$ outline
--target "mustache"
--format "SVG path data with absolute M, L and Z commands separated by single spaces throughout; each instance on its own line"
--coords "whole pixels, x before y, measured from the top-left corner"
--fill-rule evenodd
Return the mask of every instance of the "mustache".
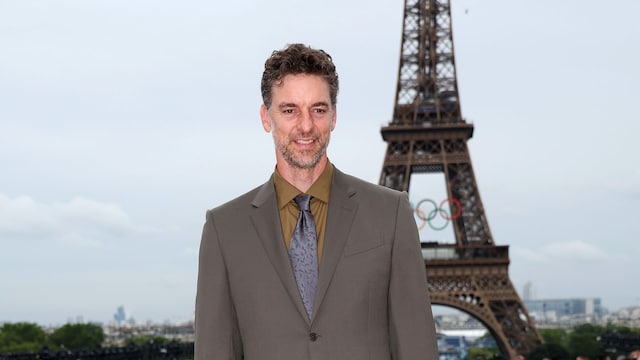
M 294 141 L 298 139 L 310 139 L 308 138 L 319 139 L 320 137 L 320 135 L 315 132 L 309 132 L 307 133 L 298 133 L 290 135 L 289 138 L 292 141 Z

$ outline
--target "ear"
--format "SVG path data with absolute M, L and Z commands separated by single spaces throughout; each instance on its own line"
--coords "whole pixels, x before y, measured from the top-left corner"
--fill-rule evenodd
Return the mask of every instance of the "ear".
M 331 131 L 333 131 L 335 127 L 336 123 L 337 115 L 337 108 L 334 104 L 334 107 L 331 122 Z
M 260 108 L 260 114 L 262 125 L 264 129 L 267 133 L 271 131 L 271 122 L 269 118 L 268 110 L 264 104 L 262 104 Z

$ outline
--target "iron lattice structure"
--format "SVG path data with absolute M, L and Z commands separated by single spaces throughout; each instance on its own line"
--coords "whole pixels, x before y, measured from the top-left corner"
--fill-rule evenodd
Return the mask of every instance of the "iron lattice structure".
M 424 243 L 423 250 L 432 303 L 452 307 L 472 315 L 481 321 L 490 331 L 504 355 L 513 360 L 519 354 L 526 354 L 543 341 L 509 278 L 508 269 L 509 263 L 508 246 L 496 246 L 493 241 L 474 175 L 467 142 L 472 137 L 474 127 L 462 118 L 456 75 L 450 5 L 450 0 L 405 0 L 403 31 L 395 104 L 391 122 L 381 129 L 382 138 L 388 143 L 379 184 L 399 190 L 409 191 L 411 175 L 418 173 L 444 173 L 448 198 L 457 199 L 461 209 L 450 209 L 451 214 L 459 211 L 460 215 L 452 221 L 455 244 Z

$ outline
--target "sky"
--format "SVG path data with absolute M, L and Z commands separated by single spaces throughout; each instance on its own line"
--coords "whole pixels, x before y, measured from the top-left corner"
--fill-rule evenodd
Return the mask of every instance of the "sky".
M 62 324 L 79 316 L 88 321 L 108 322 L 121 304 L 138 321 L 185 321 L 193 318 L 197 270 L 197 254 L 205 212 L 265 182 L 275 166 L 272 137 L 259 125 L 260 78 L 265 59 L 275 50 L 298 41 L 331 53 L 340 77 L 337 124 L 328 152 L 331 161 L 341 170 L 377 184 L 386 148 L 379 129 L 390 121 L 395 98 L 403 13 L 403 1 L 328 0 L 321 3 L 287 0 L 258 1 L 76 0 L 0 0 L 0 321 Z M 640 219 L 640 127 L 637 115 L 640 51 L 639 1 L 631 0 L 594 1 L 451 0 L 457 75 L 463 117 L 476 128 L 468 143 L 479 190 L 496 245 L 509 245 L 511 280 L 519 293 L 531 281 L 539 298 L 599 297 L 609 310 L 640 305 L 638 223 Z M 438 180 L 412 181 L 411 201 L 440 196 Z

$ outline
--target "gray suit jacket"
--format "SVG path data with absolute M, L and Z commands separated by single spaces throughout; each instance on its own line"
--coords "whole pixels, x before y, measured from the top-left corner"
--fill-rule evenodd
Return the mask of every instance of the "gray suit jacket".
M 435 332 L 417 229 L 406 194 L 365 182 L 335 169 L 329 203 L 324 245 L 312 320 L 308 318 L 299 294 L 282 233 L 273 180 L 215 209 L 208 211 L 201 241 L 196 302 L 196 320 L 195 360 L 239 359 L 258 360 L 313 360 L 437 359 Z

